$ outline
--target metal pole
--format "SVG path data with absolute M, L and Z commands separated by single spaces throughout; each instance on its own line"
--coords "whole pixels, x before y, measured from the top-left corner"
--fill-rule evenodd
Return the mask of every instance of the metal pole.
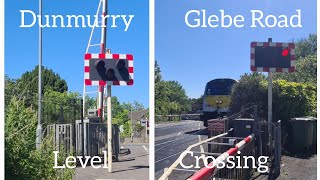
M 272 121 L 272 72 L 268 72 L 268 122 L 271 123 Z M 268 38 L 268 42 L 272 42 L 272 38 Z
M 103 54 L 105 53 L 106 43 L 106 33 L 107 27 L 106 29 L 107 21 L 105 17 L 104 21 L 102 21 L 101 38 L 100 49 L 100 53 Z M 99 100 L 97 101 L 99 102 L 98 109 L 98 117 L 101 117 L 101 122 L 103 122 L 103 112 L 102 114 L 103 108 L 103 92 L 104 86 L 99 86 L 98 89 L 99 92 L 98 97 Z M 107 14 L 107 7 L 108 2 L 107 0 L 103 0 L 102 12 L 102 16 L 106 16 Z
M 268 122 L 271 123 L 272 121 L 272 72 L 268 72 Z
M 130 110 L 130 114 L 131 128 L 131 142 L 133 142 L 133 127 L 132 114 L 132 105 L 131 103 Z
M 86 90 L 86 86 L 84 82 L 83 92 L 82 103 L 82 112 L 84 116 L 86 112 L 85 111 L 85 107 L 86 93 L 85 94 Z
M 107 123 L 108 145 L 108 154 L 107 152 L 108 158 L 108 171 L 111 172 L 112 172 L 112 140 L 112 119 L 111 96 L 111 85 L 107 85 Z
M 271 133 L 272 129 L 271 127 L 272 119 L 272 72 L 268 72 L 268 124 L 269 122 L 268 127 L 269 134 L 268 132 L 269 137 L 268 140 L 269 140 L 268 145 L 269 145 L 269 149 L 271 149 L 271 143 L 272 137 L 271 139 L 272 131 Z M 268 38 L 268 41 L 269 43 L 272 42 L 272 38 Z
M 84 125 L 83 114 L 84 116 L 83 111 L 80 115 L 81 123 L 81 144 L 82 154 L 83 160 L 85 158 L 84 147 Z M 81 100 L 81 107 L 83 104 L 83 100 Z
M 36 131 L 36 148 L 39 149 L 41 144 L 42 138 L 42 129 L 41 118 L 42 112 L 41 114 L 42 106 L 42 67 L 42 26 L 41 28 L 42 22 L 42 0 L 39 0 L 39 13 L 40 17 L 39 22 L 40 20 L 39 31 L 39 54 L 38 77 L 38 123 Z
M 112 119 L 111 90 L 111 85 L 107 85 L 107 125 L 108 151 L 107 156 L 108 154 L 108 171 L 111 172 L 112 172 L 112 158 L 113 154 L 112 145 Z M 104 54 L 105 53 L 106 43 L 106 26 L 107 22 L 106 17 L 103 22 L 102 20 L 101 40 L 101 44 L 100 48 L 101 54 Z M 100 106 L 98 110 L 98 116 L 99 114 L 101 118 L 101 122 L 103 119 L 103 107 L 104 109 L 103 100 L 103 92 L 104 86 L 99 86 L 99 94 Z M 107 16 L 108 2 L 107 0 L 103 0 L 102 12 L 102 16 Z

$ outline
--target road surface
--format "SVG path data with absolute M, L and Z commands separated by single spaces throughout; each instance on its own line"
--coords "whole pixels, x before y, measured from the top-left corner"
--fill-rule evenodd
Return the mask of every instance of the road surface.
M 85 168 L 77 167 L 76 170 L 74 180 L 104 180 L 109 179 L 134 180 L 149 179 L 149 155 L 148 149 L 149 149 L 148 145 L 144 144 L 132 144 L 130 145 L 123 145 L 123 148 L 128 148 L 132 151 L 130 155 L 122 156 L 119 157 L 119 162 L 113 162 L 113 172 L 109 174 L 108 169 L 103 168 L 95 169 L 89 165 Z
M 206 131 L 202 121 L 185 120 L 177 123 L 159 124 L 155 125 L 155 179 L 158 179 L 163 173 L 165 168 L 169 168 L 173 162 L 177 160 L 182 152 L 191 145 L 203 140 L 207 139 Z M 176 180 L 180 179 L 184 179 L 193 174 L 193 172 L 179 171 L 175 171 L 170 178 Z M 186 157 L 185 165 L 193 164 L 191 157 Z M 206 150 L 206 147 L 198 147 L 193 150 L 201 152 Z M 182 168 L 179 165 L 178 168 Z

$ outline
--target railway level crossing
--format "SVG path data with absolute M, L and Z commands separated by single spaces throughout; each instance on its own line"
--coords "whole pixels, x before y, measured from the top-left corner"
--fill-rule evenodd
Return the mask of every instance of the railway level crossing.
M 271 123 L 262 120 L 255 115 L 253 119 L 239 119 L 230 117 L 223 119 L 215 119 L 209 120 L 208 133 L 208 139 L 202 141 L 193 145 L 189 146 L 171 166 L 165 170 L 160 180 L 170 179 L 171 177 L 175 177 L 175 173 L 183 171 L 190 173 L 188 179 L 193 180 L 204 180 L 217 178 L 222 179 L 247 179 L 254 175 L 261 174 L 261 176 L 277 177 L 280 173 L 281 141 L 281 122 Z M 197 167 L 201 163 L 191 164 L 185 164 L 187 158 L 195 158 L 203 162 L 201 169 Z M 198 152 L 196 148 L 200 146 L 206 146 L 208 147 L 206 152 Z M 256 107 L 252 106 L 256 110 L 253 112 L 257 112 Z M 271 138 L 269 138 L 269 134 L 272 134 Z

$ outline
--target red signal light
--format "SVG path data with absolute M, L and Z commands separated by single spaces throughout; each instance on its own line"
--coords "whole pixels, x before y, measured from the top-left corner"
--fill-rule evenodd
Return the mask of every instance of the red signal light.
M 288 49 L 284 49 L 282 52 L 282 56 L 286 57 L 287 55 L 288 57 L 289 53 Z

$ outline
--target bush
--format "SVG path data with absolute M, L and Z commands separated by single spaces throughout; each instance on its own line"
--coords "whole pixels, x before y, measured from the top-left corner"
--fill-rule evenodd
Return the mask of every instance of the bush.
M 273 83 L 273 120 L 282 120 L 282 123 L 286 124 L 289 119 L 294 117 L 311 116 L 316 117 L 316 88 L 314 84 L 306 83 L 288 82 L 284 80 L 278 80 Z
M 236 113 L 242 110 L 243 108 L 252 106 L 253 105 L 258 105 L 259 112 L 259 116 L 264 117 L 268 116 L 267 115 L 267 82 L 266 77 L 261 74 L 257 73 L 252 73 L 254 74 L 247 74 L 243 75 L 237 84 L 235 84 L 232 90 L 231 97 L 231 102 L 230 106 L 231 112 Z M 249 110 L 247 114 L 251 114 L 253 113 L 253 109 Z
M 277 80 L 273 82 L 273 121 L 282 120 L 285 126 L 287 121 L 291 118 L 295 117 L 310 116 L 316 116 L 316 88 L 314 84 L 308 83 L 289 82 L 285 80 Z M 238 112 L 245 107 L 252 105 L 258 105 L 259 115 L 261 117 L 267 119 L 267 107 L 268 103 L 267 94 L 268 91 L 267 86 L 267 80 L 263 75 L 254 73 L 249 75 L 247 74 L 241 77 L 238 83 L 234 86 L 231 97 L 231 109 L 234 113 Z M 253 113 L 252 109 L 249 113 Z
M 36 128 L 37 123 L 36 112 L 30 108 L 27 108 L 20 105 L 24 103 L 20 103 L 14 96 L 6 108 L 5 123 L 5 173 L 6 179 L 54 179 L 71 179 L 74 173 L 74 169 L 53 169 L 54 163 L 54 153 L 53 155 L 54 148 L 50 139 L 52 138 L 44 138 L 40 149 L 36 150 L 35 146 Z M 60 165 L 62 163 L 65 157 L 61 154 L 59 161 Z

